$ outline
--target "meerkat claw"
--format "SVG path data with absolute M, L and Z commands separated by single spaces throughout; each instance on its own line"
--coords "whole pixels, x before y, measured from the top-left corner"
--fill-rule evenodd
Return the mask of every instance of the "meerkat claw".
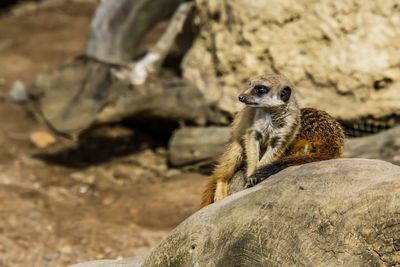
M 247 182 L 246 182 L 244 186 L 244 189 L 247 189 L 252 187 L 251 183 Z
M 256 185 L 261 182 L 261 179 L 257 177 L 249 177 L 245 185 L 244 186 L 245 189 L 250 188 Z

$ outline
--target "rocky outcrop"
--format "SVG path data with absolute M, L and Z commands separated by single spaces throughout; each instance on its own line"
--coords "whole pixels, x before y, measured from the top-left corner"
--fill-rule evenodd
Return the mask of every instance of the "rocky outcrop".
M 196 85 L 202 92 L 209 102 L 217 103 L 219 108 L 229 112 L 237 111 L 241 107 L 236 97 L 247 83 L 249 78 L 267 72 L 278 72 L 286 75 L 297 85 L 301 106 L 311 106 L 325 110 L 342 121 L 356 121 L 361 118 L 374 118 L 388 116 L 394 114 L 400 115 L 399 102 L 400 78 L 400 33 L 397 28 L 400 23 L 400 5 L 391 1 L 374 1 L 346 0 L 332 1 L 284 0 L 241 0 L 225 1 L 196 0 L 198 14 L 195 20 L 200 28 L 200 32 L 191 49 L 186 55 L 183 64 L 184 77 Z
M 341 159 L 308 164 L 286 169 L 254 187 L 240 192 L 202 209 L 187 219 L 176 228 L 141 262 L 136 258 L 131 264 L 128 260 L 120 261 L 113 261 L 114 266 L 271 266 L 275 265 L 290 266 L 394 266 L 400 264 L 399 246 L 400 242 L 400 167 L 382 161 L 361 159 Z M 87 263 L 78 266 L 100 266 Z

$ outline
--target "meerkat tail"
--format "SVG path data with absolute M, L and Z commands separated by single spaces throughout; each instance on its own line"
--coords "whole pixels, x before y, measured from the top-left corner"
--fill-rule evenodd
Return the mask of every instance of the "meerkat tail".
M 263 166 L 259 168 L 249 177 L 247 182 L 245 186 L 247 188 L 251 187 L 259 183 L 282 170 L 291 166 L 301 165 L 303 164 L 320 161 L 332 159 L 337 157 L 328 154 L 310 154 L 306 155 L 291 155 L 275 161 L 270 164 Z

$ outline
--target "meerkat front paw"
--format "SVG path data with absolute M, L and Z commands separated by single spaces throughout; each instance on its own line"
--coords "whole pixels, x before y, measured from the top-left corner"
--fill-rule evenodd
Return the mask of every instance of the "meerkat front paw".
M 224 198 L 227 197 L 228 193 L 228 186 L 227 182 L 222 181 L 218 181 L 216 185 L 216 188 L 214 196 L 214 202 L 215 202 Z
M 247 181 L 244 186 L 245 189 L 250 188 L 256 185 L 262 181 L 261 178 L 252 176 L 251 176 L 247 178 Z
M 261 167 L 256 170 L 251 176 L 247 178 L 247 183 L 245 184 L 245 188 L 249 188 L 267 179 L 272 175 L 276 174 L 284 168 L 282 162 L 280 161 L 276 161 L 272 163 Z

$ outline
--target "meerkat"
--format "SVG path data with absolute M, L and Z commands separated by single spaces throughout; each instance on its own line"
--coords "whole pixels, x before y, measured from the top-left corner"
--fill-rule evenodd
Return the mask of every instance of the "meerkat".
M 276 74 L 267 74 L 251 79 L 249 87 L 239 96 L 239 100 L 247 105 L 236 115 L 232 124 L 232 140 L 226 151 L 220 158 L 207 184 L 202 200 L 201 206 L 203 207 L 228 196 L 228 183 L 238 169 L 245 167 L 247 177 L 244 188 L 251 187 L 272 175 L 287 167 L 312 162 L 342 157 L 344 141 L 344 134 L 340 125 L 326 112 L 311 108 L 300 109 L 295 98 L 295 90 L 293 85 L 285 76 Z

